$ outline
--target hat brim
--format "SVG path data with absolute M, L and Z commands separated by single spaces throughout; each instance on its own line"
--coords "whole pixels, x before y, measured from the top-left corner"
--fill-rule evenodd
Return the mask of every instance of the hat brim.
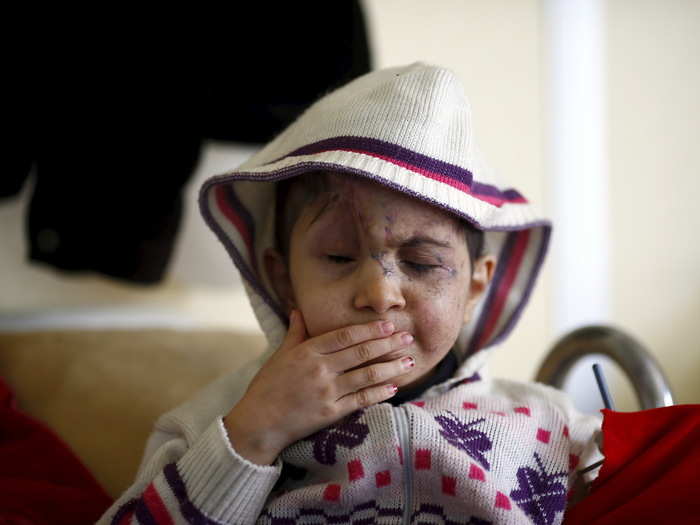
M 200 188 L 199 203 L 202 216 L 224 246 L 242 275 L 251 301 L 263 301 L 254 309 L 271 346 L 276 348 L 283 340 L 288 320 L 261 267 L 262 256 L 266 248 L 274 245 L 275 182 L 315 171 L 326 170 L 364 177 L 454 214 L 485 232 L 487 250 L 497 256 L 498 262 L 488 290 L 476 308 L 472 320 L 462 329 L 456 349 L 462 358 L 502 341 L 514 328 L 531 294 L 548 248 L 552 222 L 537 217 L 529 203 L 514 190 L 501 190 L 492 186 L 464 183 L 466 170 L 446 163 L 429 163 L 413 154 L 412 158 L 395 146 L 392 151 L 369 139 L 358 141 L 356 137 L 346 137 L 291 153 L 274 161 L 255 167 L 243 166 L 237 170 L 211 177 Z

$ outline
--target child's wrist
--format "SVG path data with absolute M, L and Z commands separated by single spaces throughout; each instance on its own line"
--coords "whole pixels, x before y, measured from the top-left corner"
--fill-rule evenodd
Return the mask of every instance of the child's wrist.
M 271 465 L 276 459 L 285 447 L 277 440 L 273 439 L 274 433 L 266 429 L 262 430 L 248 427 L 243 423 L 247 419 L 237 416 L 233 409 L 223 420 L 231 445 L 239 455 L 255 464 L 262 465 Z

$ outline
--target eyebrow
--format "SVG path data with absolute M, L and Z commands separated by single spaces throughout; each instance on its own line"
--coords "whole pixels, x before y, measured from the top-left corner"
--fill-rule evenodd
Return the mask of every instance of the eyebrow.
M 401 243 L 401 247 L 411 248 L 420 246 L 424 244 L 430 244 L 445 248 L 451 249 L 452 245 L 448 242 L 438 240 L 427 236 L 418 235 L 412 237 Z
M 413 248 L 428 244 L 448 249 L 453 249 L 453 247 L 448 241 L 443 241 L 424 235 L 415 235 L 405 240 L 397 243 L 401 248 Z M 328 208 L 329 204 L 336 199 L 331 198 L 327 200 L 311 222 L 307 227 L 307 232 L 318 218 L 319 219 Z

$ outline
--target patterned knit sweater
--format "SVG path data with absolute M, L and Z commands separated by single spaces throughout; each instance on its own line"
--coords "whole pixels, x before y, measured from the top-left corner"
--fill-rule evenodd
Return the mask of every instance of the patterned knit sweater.
M 308 524 L 345 523 L 389 524 L 414 523 L 473 524 L 498 523 L 561 524 L 577 466 L 598 459 L 593 438 L 599 425 L 599 418 L 577 414 L 564 394 L 544 385 L 491 379 L 485 371 L 483 350 L 462 364 L 452 378 L 428 389 L 419 398 L 394 406 L 384 402 L 360 411 L 287 447 L 272 466 L 258 466 L 239 456 L 227 437 L 222 418 L 260 364 L 252 363 L 242 371 L 224 376 L 187 403 L 160 417 L 150 440 L 136 481 L 100 520 L 99 524 L 157 523 Z

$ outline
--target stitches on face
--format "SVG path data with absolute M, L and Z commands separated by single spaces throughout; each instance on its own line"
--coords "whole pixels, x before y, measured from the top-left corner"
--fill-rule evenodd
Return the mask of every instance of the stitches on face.
M 399 388 L 422 381 L 453 346 L 464 324 L 469 318 L 473 302 L 468 248 L 460 219 L 441 209 L 370 180 L 356 177 L 327 176 L 330 182 L 311 204 L 302 209 L 292 231 L 287 271 L 276 272 L 280 277 L 279 296 L 302 312 L 309 337 L 314 337 L 342 327 L 381 319 L 393 321 L 398 331 L 406 331 L 415 337 L 411 350 L 418 364 L 414 370 L 400 381 Z
M 371 258 L 379 264 L 382 269 L 384 277 L 388 277 L 392 276 L 394 272 L 394 268 L 392 264 L 386 260 L 387 251 L 382 251 L 380 252 L 374 252 L 370 254 Z
M 464 237 L 463 224 L 456 218 L 443 215 L 436 216 L 437 210 L 427 206 L 416 206 L 421 227 L 411 232 L 405 229 L 405 217 L 396 226 L 399 232 L 397 237 L 390 226 L 401 216 L 401 210 L 391 208 L 397 205 L 396 200 L 378 197 L 375 203 L 382 211 L 378 214 L 363 206 L 377 192 L 381 193 L 388 190 L 381 186 L 368 192 L 366 185 L 374 183 L 360 179 L 344 179 L 334 176 L 334 186 L 323 200 L 318 202 L 306 212 L 311 219 L 304 229 L 309 230 L 317 220 L 326 224 L 323 236 L 317 237 L 316 242 L 323 243 L 333 238 L 335 247 L 328 256 L 338 263 L 356 259 L 359 254 L 368 252 L 370 257 L 380 267 L 384 278 L 400 276 L 412 283 L 415 277 L 426 278 L 428 273 L 433 284 L 431 291 L 432 295 L 440 293 L 438 284 L 447 278 L 454 279 L 459 271 L 439 253 L 442 248 L 453 249 L 450 244 L 424 236 L 424 231 L 438 225 L 449 225 L 456 238 Z M 384 246 L 393 248 L 391 250 L 372 248 L 383 241 Z M 321 218 L 325 213 L 332 217 L 326 220 Z M 413 205 L 421 201 L 409 200 Z M 449 235 L 445 230 L 441 235 Z M 384 229 L 382 237 L 380 228 Z
M 426 292 L 432 295 L 439 295 L 443 286 L 451 286 L 447 282 L 457 278 L 462 270 L 467 271 L 468 257 L 464 262 L 454 258 L 454 247 L 463 249 L 459 239 L 464 239 L 464 233 L 459 220 L 437 209 L 369 181 L 358 179 L 346 178 L 335 185 L 331 196 L 305 212 L 306 217 L 301 228 L 306 231 L 315 230 L 312 243 L 319 252 L 316 256 L 333 262 L 336 270 L 360 263 L 363 257 L 369 257 L 373 264 L 378 265 L 384 278 L 398 278 L 411 282 L 418 281 L 427 286 Z M 425 232 L 434 232 L 438 237 L 433 237 Z M 390 224 L 395 224 L 396 231 L 390 229 Z M 387 230 L 391 230 L 391 236 L 387 236 Z
M 278 249 L 286 261 L 289 254 L 289 241 L 293 227 L 304 210 L 311 206 L 316 210 L 316 220 L 339 202 L 343 187 L 352 187 L 353 177 L 332 172 L 322 171 L 320 172 L 311 172 L 284 180 L 277 183 L 277 217 L 275 229 Z M 482 254 L 485 234 L 463 219 L 459 219 L 459 229 L 466 242 L 472 272 L 476 261 Z M 388 210 L 385 216 L 384 236 L 387 243 L 391 241 L 394 233 L 396 217 Z M 383 208 L 387 208 L 385 199 L 381 204 Z M 456 272 L 455 268 L 450 271 Z
M 446 264 L 442 257 L 438 254 L 435 255 L 435 256 L 438 262 L 448 273 L 451 278 L 454 278 L 457 274 L 457 269 L 453 268 Z

